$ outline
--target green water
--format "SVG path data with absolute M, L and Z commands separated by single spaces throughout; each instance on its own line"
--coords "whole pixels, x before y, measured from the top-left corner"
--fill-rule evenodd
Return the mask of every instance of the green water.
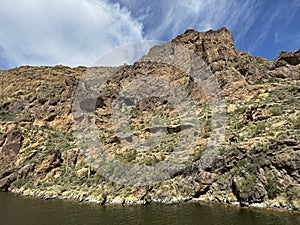
M 300 225 L 300 213 L 280 212 L 266 210 L 256 210 L 222 206 L 222 205 L 211 204 L 189 203 L 169 205 L 153 204 L 142 206 L 103 206 L 73 202 L 64 200 L 43 200 L 27 197 L 20 197 L 4 193 L 0 193 L 0 225 L 69 225 L 120 224 L 132 224 L 136 225 L 141 224 L 189 224 L 212 225 L 284 225 Z

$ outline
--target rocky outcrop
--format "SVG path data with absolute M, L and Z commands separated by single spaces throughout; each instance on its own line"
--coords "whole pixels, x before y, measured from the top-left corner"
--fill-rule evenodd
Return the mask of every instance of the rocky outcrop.
M 276 61 L 275 65 L 278 67 L 289 65 L 296 66 L 300 64 L 300 50 L 293 52 L 281 52 L 280 56 L 276 59 Z
M 161 202 L 166 203 L 195 200 L 205 200 L 229 203 L 245 206 L 259 206 L 300 210 L 300 135 L 300 91 L 299 86 L 300 70 L 299 51 L 281 53 L 277 60 L 269 60 L 236 50 L 231 32 L 225 28 L 216 31 L 200 32 L 188 30 L 167 44 L 152 48 L 148 54 L 132 65 L 92 68 L 92 77 L 88 77 L 90 68 L 81 67 L 71 68 L 63 66 L 47 67 L 33 67 L 25 66 L 0 72 L 0 190 L 46 198 L 59 197 L 104 204 L 145 204 L 151 202 Z M 179 86 L 194 102 L 199 128 L 188 137 L 198 137 L 195 147 L 189 147 L 192 140 L 179 141 L 194 128 L 193 120 L 182 120 L 173 102 L 157 96 L 145 96 L 139 100 L 129 97 L 119 96 L 123 89 L 136 80 L 143 80 L 147 77 L 164 78 Z M 189 72 L 159 60 L 163 58 L 167 47 L 172 45 L 179 46 L 203 60 L 203 68 L 210 71 L 205 79 L 210 79 L 212 75 L 217 79 L 227 112 L 226 120 L 218 121 L 212 126 L 212 110 L 204 91 L 190 76 Z M 167 178 L 143 185 L 124 184 L 115 180 L 110 172 L 117 172 L 122 165 L 154 167 L 165 162 L 177 162 L 180 166 L 175 169 L 171 166 L 164 169 L 170 174 Z M 93 131 L 102 143 L 107 155 L 120 161 L 108 163 L 115 170 L 105 171 L 95 166 L 96 159 L 87 155 L 75 137 L 78 127 L 82 128 L 81 136 L 87 140 L 86 145 L 93 144 L 94 139 L 89 139 L 89 124 L 93 124 Z M 218 147 L 218 154 L 207 158 L 207 151 L 213 131 L 225 124 L 224 140 Z M 104 80 L 105 74 L 111 74 L 99 91 L 90 95 L 80 95 L 79 89 L 85 93 L 98 85 L 97 80 Z M 125 129 L 116 129 L 122 122 L 121 118 L 126 113 L 130 132 Z M 128 114 L 116 105 L 116 99 L 124 102 L 124 106 L 132 108 Z M 178 145 L 184 146 L 185 154 L 175 156 Z M 162 133 L 164 140 L 157 145 L 153 145 Z M 180 61 L 184 69 L 188 64 L 183 56 Z M 137 175 L 128 173 L 126 179 L 135 179 Z M 170 58 L 174 57 L 173 48 L 169 48 Z M 93 156 L 104 152 L 87 152 Z M 181 159 L 186 160 L 184 164 L 179 163 Z M 131 91 L 137 90 L 138 84 Z M 138 145 L 133 144 L 139 139 Z M 152 90 L 149 86 L 143 88 Z M 120 111 L 124 114 L 115 114 Z M 106 164 L 103 160 L 100 165 Z

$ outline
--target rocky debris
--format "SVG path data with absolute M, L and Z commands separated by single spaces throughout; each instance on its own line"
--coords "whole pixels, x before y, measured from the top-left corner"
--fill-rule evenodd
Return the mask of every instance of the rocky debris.
M 211 185 L 215 182 L 216 182 L 218 174 L 217 176 L 217 174 L 204 171 L 201 171 L 197 177 L 195 177 L 195 181 L 196 181 L 198 185 L 194 187 L 194 195 L 191 197 L 195 198 L 199 198 L 202 195 L 206 194 L 208 191 Z
M 46 199 L 59 197 L 100 204 L 145 204 L 151 202 L 173 203 L 182 201 L 199 200 L 217 201 L 242 206 L 300 209 L 299 193 L 300 173 L 300 139 L 299 135 L 300 123 L 300 93 L 299 85 L 300 69 L 299 50 L 294 52 L 284 52 L 275 60 L 269 60 L 236 50 L 231 32 L 224 27 L 216 31 L 200 32 L 189 30 L 168 43 L 152 48 L 149 53 L 136 63 L 119 67 L 71 68 L 59 65 L 54 67 L 35 67 L 25 66 L 0 72 L 0 190 L 41 197 Z M 186 164 L 179 168 L 168 168 L 170 178 L 147 186 L 135 186 L 119 184 L 103 173 L 85 158 L 87 152 L 82 152 L 73 135 L 73 128 L 81 127 L 86 136 L 91 121 L 95 121 L 97 133 L 107 153 L 126 165 L 141 165 L 152 166 L 171 160 L 182 135 L 193 127 L 193 124 L 182 122 L 182 117 L 170 100 L 150 95 L 137 101 L 133 98 L 120 95 L 124 87 L 137 79 L 146 80 L 154 77 L 168 79 L 170 83 L 178 85 L 194 101 L 200 124 L 199 132 L 193 134 L 200 137 L 195 147 L 187 147 L 185 156 L 188 160 Z M 180 66 L 166 63 L 162 60 L 166 52 L 170 52 L 170 59 L 174 58 L 177 45 L 204 60 L 201 65 L 205 71 L 204 80 L 215 77 L 220 85 L 220 91 L 227 106 L 227 121 L 217 121 L 216 126 L 226 122 L 225 141 L 221 144 L 219 153 L 213 160 L 210 166 L 203 168 L 201 162 L 211 135 L 212 130 L 210 109 L 205 91 L 189 75 L 189 64 L 185 57 L 180 55 Z M 123 104 L 120 110 L 129 107 L 128 117 L 130 132 L 123 129 L 116 130 L 121 123 L 113 123 L 113 109 L 116 99 Z M 96 90 L 98 84 L 102 84 L 97 96 L 85 94 L 89 90 Z M 124 144 L 135 140 L 142 140 L 141 144 L 129 147 Z M 164 140 L 153 147 L 154 140 L 159 138 L 164 133 Z M 91 76 L 84 82 L 79 82 L 89 74 Z M 158 116 L 163 122 L 154 123 Z M 190 139 L 181 145 L 189 146 Z M 151 88 L 140 86 L 147 92 Z M 135 86 L 129 95 L 139 88 Z

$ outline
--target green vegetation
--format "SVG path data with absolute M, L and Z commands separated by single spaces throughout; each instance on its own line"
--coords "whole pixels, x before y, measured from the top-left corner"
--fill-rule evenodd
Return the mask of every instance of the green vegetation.
M 292 185 L 291 185 L 287 187 L 286 193 L 288 201 L 291 202 L 295 200 L 299 200 L 300 198 L 300 186 Z
M 3 110 L 0 110 L 0 121 L 8 122 L 12 121 L 10 122 L 16 121 L 17 117 L 17 115 L 15 113 Z
M 271 172 L 268 172 L 266 175 L 267 180 L 265 184 L 265 188 L 268 194 L 268 198 L 270 199 L 274 199 L 275 198 L 280 194 L 282 190 L 281 191 L 280 185 L 277 180 Z
M 259 64 L 261 64 L 265 63 L 265 59 L 264 61 L 261 57 L 255 57 L 255 61 Z
M 300 129 L 300 118 L 299 114 L 296 118 L 292 118 L 292 123 L 294 128 L 296 129 Z
M 201 159 L 201 158 L 203 154 L 203 149 L 199 147 L 197 147 L 194 151 L 193 157 L 192 160 L 194 162 L 200 159 Z
M 117 152 L 116 157 L 119 159 L 129 163 L 136 159 L 137 155 L 137 151 L 136 150 L 128 149 L 124 152 L 122 153 L 118 153 Z
M 248 196 L 250 192 L 251 193 L 254 189 L 255 191 L 255 188 L 258 182 L 256 177 L 252 175 L 246 175 L 246 176 L 242 181 L 240 189 L 241 193 L 240 193 L 242 197 L 247 196 Z

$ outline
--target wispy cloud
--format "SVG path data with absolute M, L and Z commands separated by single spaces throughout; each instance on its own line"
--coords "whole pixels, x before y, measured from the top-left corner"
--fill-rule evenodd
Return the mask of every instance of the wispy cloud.
M 285 27 L 291 22 L 300 5 L 299 0 L 291 0 L 288 4 L 284 1 L 275 2 L 271 0 L 262 1 L 258 0 L 208 0 L 151 0 L 49 0 L 1 0 L 0 11 L 0 68 L 17 66 L 24 64 L 45 65 L 64 64 L 73 66 L 78 65 L 90 65 L 100 56 L 118 46 L 126 43 L 145 40 L 159 40 L 166 41 L 175 37 L 189 28 L 196 29 L 202 31 L 219 28 L 225 26 L 231 29 L 235 37 L 236 46 L 240 49 L 254 53 L 265 44 L 271 42 L 275 43 L 274 39 L 275 33 L 280 40 L 284 40 Z
M 137 1 L 131 0 L 110 0 L 108 2 L 117 3 L 131 11 L 136 19 L 144 24 L 144 34 L 146 38 L 150 39 L 152 38 L 164 40 L 168 40 L 183 32 L 188 28 L 191 28 L 203 31 L 210 29 L 216 29 L 225 26 L 234 31 L 236 40 L 236 42 L 242 44 L 244 38 L 247 33 L 255 23 L 261 11 L 261 1 L 252 0 L 236 1 L 226 0 L 222 1 L 216 0 L 212 0 L 208 1 L 204 0 L 177 0 L 167 1 L 153 0 L 155 1 L 141 0 Z
M 25 64 L 48 65 L 52 65 L 60 63 L 73 66 L 82 64 L 85 65 L 90 65 L 100 56 L 104 53 L 121 44 L 142 40 L 142 24 L 133 19 L 125 8 L 121 9 L 118 5 L 110 4 L 104 1 L 82 0 L 29 0 L 25 1 L 21 0 L 2 0 L 0 7 L 0 57 L 5 58 L 9 64 L 7 67 Z
M 273 29 L 272 24 L 273 23 L 275 19 L 279 17 L 282 9 L 280 8 L 276 8 L 272 13 L 268 12 L 263 16 L 267 18 L 265 18 L 264 23 L 260 23 L 263 28 L 264 29 L 260 29 L 260 32 L 258 32 L 256 40 L 254 40 L 248 49 L 251 53 L 252 52 L 259 47 L 261 43 L 265 40 L 270 33 L 271 29 Z
M 291 0 L 287 5 L 287 1 L 276 1 L 268 0 L 264 1 L 258 0 L 225 0 L 221 1 L 217 0 L 181 0 L 165 1 L 155 0 L 151 1 L 145 0 L 109 0 L 110 2 L 119 3 L 122 7 L 126 7 L 129 11 L 134 12 L 134 17 L 144 24 L 144 32 L 146 37 L 151 38 L 156 38 L 168 40 L 183 32 L 188 28 L 193 28 L 202 31 L 209 29 L 216 29 L 225 26 L 232 30 L 235 38 L 236 45 L 239 49 L 256 54 L 258 49 L 263 49 L 259 52 L 266 54 L 264 45 L 270 45 L 275 44 L 274 39 L 275 31 L 280 35 L 286 32 L 285 28 L 293 19 L 299 8 L 300 3 L 299 0 Z M 268 56 L 274 56 L 276 50 L 270 48 Z
M 262 46 L 266 41 L 271 42 L 273 41 L 274 44 L 278 44 L 280 39 L 279 36 L 286 33 L 286 27 L 293 19 L 298 10 L 300 6 L 300 2 L 297 0 L 293 0 L 288 3 L 281 1 L 275 4 L 271 5 L 263 6 L 256 21 L 256 27 L 260 27 L 260 29 L 257 29 L 257 37 L 253 41 L 251 45 L 247 49 L 248 51 L 253 52 L 262 47 Z

